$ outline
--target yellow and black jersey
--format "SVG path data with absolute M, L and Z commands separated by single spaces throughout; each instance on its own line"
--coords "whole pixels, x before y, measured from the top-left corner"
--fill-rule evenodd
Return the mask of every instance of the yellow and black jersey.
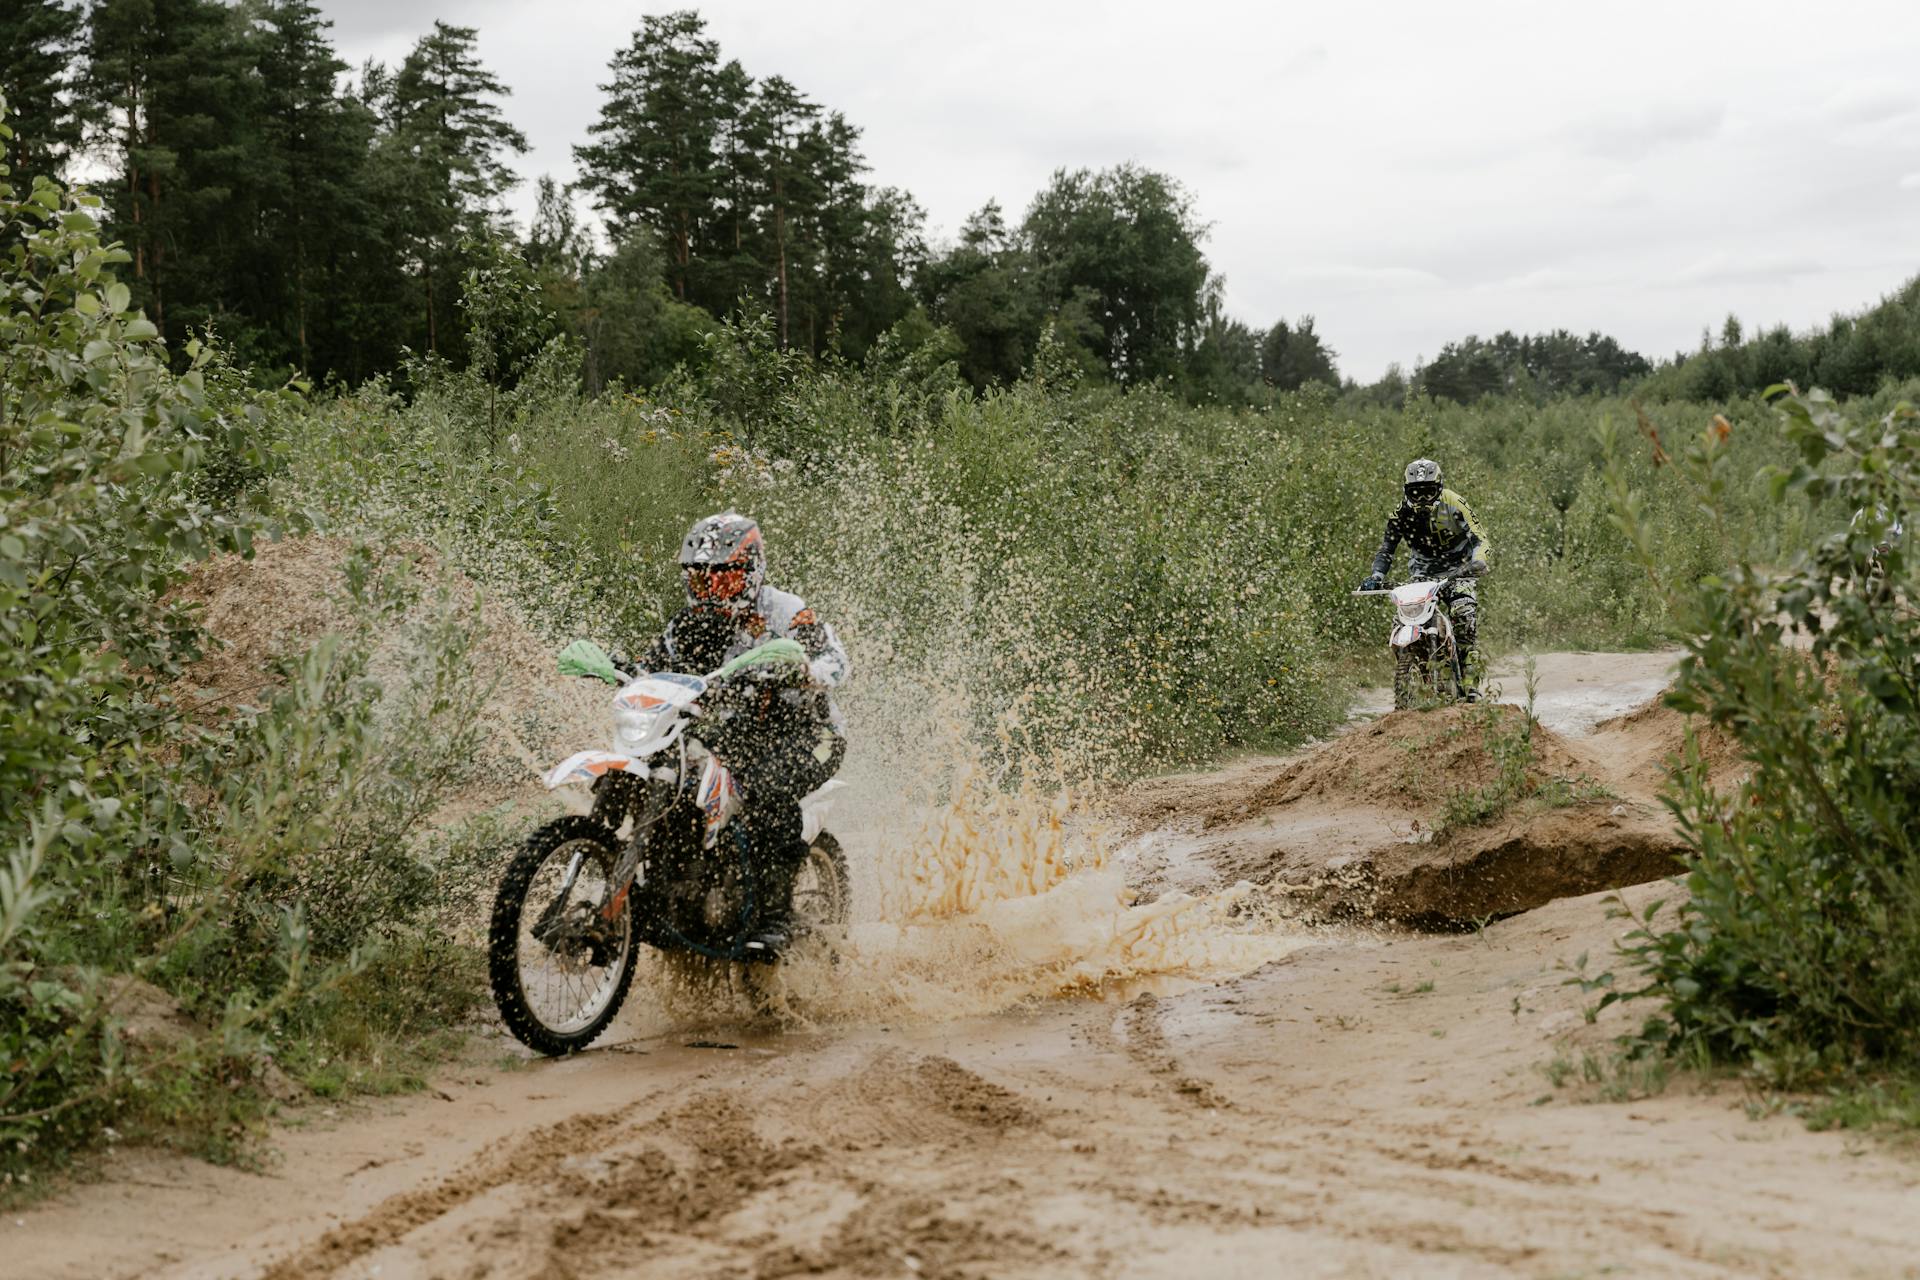
M 1404 501 L 1387 521 L 1381 545 L 1374 558 L 1373 574 L 1384 576 L 1390 571 L 1397 548 L 1403 541 L 1409 548 L 1409 577 L 1417 579 L 1453 572 L 1475 558 L 1488 559 L 1489 543 L 1482 528 L 1465 499 L 1450 489 L 1443 489 L 1433 505 L 1421 508 Z

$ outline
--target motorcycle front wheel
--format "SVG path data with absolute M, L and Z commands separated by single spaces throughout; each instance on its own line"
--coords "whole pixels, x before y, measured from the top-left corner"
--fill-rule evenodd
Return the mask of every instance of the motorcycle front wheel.
M 1449 655 L 1432 637 L 1423 636 L 1414 643 L 1394 649 L 1394 710 L 1401 710 L 1447 704 L 1454 700 L 1455 682 Z
M 509 865 L 496 894 L 489 931 L 489 974 L 494 997 L 505 1025 L 518 1040 L 544 1055 L 559 1056 L 582 1050 L 600 1035 L 619 1011 L 633 979 L 636 961 L 636 902 L 616 901 L 613 880 L 620 854 L 616 833 L 590 817 L 568 816 L 534 830 Z

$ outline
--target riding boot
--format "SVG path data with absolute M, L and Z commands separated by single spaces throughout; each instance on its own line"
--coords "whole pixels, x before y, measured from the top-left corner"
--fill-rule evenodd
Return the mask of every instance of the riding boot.
M 1477 703 L 1480 699 L 1478 659 L 1473 648 L 1464 647 L 1459 650 L 1460 674 L 1459 684 L 1461 700 L 1467 703 Z
M 744 945 L 751 958 L 770 961 L 777 958 L 800 934 L 800 926 L 793 913 L 793 896 L 794 886 L 806 854 L 806 847 L 802 844 L 797 851 L 786 850 L 760 862 L 756 876 L 757 922 Z

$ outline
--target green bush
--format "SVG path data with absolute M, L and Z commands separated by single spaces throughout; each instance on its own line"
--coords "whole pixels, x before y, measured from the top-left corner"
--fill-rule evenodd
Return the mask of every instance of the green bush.
M 1912 540 L 1920 483 L 1920 421 L 1904 406 L 1875 419 L 1853 419 L 1819 392 L 1785 397 L 1782 416 L 1800 462 L 1771 473 L 1769 491 L 1777 500 L 1800 491 L 1859 517 L 1778 563 L 1740 554 L 1729 571 L 1696 583 L 1669 578 L 1657 554 L 1644 557 L 1670 593 L 1689 648 L 1669 704 L 1705 717 L 1737 739 L 1752 773 L 1728 795 L 1714 791 L 1695 752 L 1676 776 L 1667 797 L 1691 849 L 1686 897 L 1671 927 L 1654 928 L 1650 911 L 1626 949 L 1645 982 L 1629 994 L 1663 1004 L 1641 1033 L 1646 1043 L 1751 1066 L 1773 1082 L 1800 1087 L 1887 1068 L 1910 1072 L 1920 1060 L 1920 632 Z M 1716 426 L 1672 468 L 1716 521 L 1747 484 Z M 1650 551 L 1639 494 L 1618 480 L 1615 493 L 1623 522 Z
M 96 201 L 40 181 L 26 198 L 0 182 L 0 219 L 7 227 L 0 281 L 0 837 L 0 1187 L 112 1128 L 230 1156 L 237 1128 L 256 1115 L 272 1057 L 319 1059 L 379 1028 L 414 1021 L 416 1034 L 459 1016 L 476 991 L 467 952 L 449 938 L 448 913 L 470 913 L 480 847 L 451 835 L 428 841 L 423 818 L 468 755 L 483 685 L 470 670 L 472 611 L 450 600 L 414 608 L 414 590 L 363 559 L 346 566 L 354 625 L 281 662 L 256 707 L 210 712 L 175 701 L 179 679 L 210 643 L 176 589 L 196 562 L 279 531 L 266 508 L 302 409 L 294 394 L 256 394 L 211 347 L 189 343 L 180 374 L 112 271 L 127 255 L 98 238 Z M 344 1007 L 344 989 L 383 992 L 380 1005 Z

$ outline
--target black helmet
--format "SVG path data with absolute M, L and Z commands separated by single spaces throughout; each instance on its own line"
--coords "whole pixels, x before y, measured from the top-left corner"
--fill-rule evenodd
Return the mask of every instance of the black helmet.
M 1429 459 L 1417 459 L 1408 465 L 1404 474 L 1404 492 L 1409 503 L 1416 506 L 1430 506 L 1439 499 L 1443 486 L 1441 469 L 1438 463 Z
M 757 522 L 731 510 L 696 521 L 683 540 L 678 559 L 685 576 L 689 603 L 696 606 L 717 607 L 732 612 L 746 612 L 756 604 L 765 578 L 766 563 L 763 538 Z

